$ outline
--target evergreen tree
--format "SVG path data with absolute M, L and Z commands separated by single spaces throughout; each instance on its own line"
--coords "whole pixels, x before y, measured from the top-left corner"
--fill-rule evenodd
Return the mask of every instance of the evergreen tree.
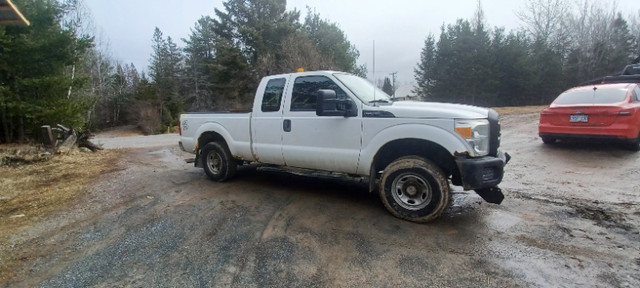
M 470 103 L 477 92 L 476 72 L 478 65 L 474 61 L 479 60 L 476 45 L 475 35 L 471 25 L 468 21 L 460 19 L 453 25 L 449 25 L 446 30 L 442 27 L 442 32 L 437 46 L 438 56 L 435 60 L 433 71 L 433 77 L 434 85 L 432 91 L 431 98 L 436 101 L 452 102 L 457 103 Z
M 605 63 L 603 69 L 606 73 L 613 73 L 621 71 L 623 67 L 631 62 L 632 60 L 640 55 L 636 55 L 635 49 L 638 44 L 637 43 L 640 39 L 636 39 L 631 32 L 627 22 L 620 13 L 618 13 L 612 24 L 612 33 L 609 34 L 610 38 L 609 44 L 608 55 Z
M 85 122 L 85 113 L 91 105 L 90 100 L 80 95 L 70 98 L 69 87 L 82 85 L 82 79 L 71 79 L 67 68 L 79 62 L 79 56 L 91 46 L 92 39 L 75 35 L 73 31 L 64 28 L 61 24 L 65 11 L 59 2 L 52 0 L 41 0 L 37 1 L 19 0 L 16 3 L 26 18 L 30 19 L 31 25 L 24 27 L 14 26 L 0 27 L 0 38 L 2 59 L 0 65 L 0 116 L 2 133 L 0 134 L 3 142 L 23 141 L 28 137 L 37 137 L 39 126 L 61 124 L 78 128 L 82 128 Z
M 150 75 L 156 89 L 156 97 L 154 105 L 157 105 L 162 127 L 157 127 L 157 129 L 165 130 L 165 127 L 177 125 L 179 114 L 183 109 L 183 98 L 180 93 L 180 83 L 182 72 L 182 67 L 181 65 L 183 57 L 181 51 L 173 41 L 171 37 L 164 38 L 160 29 L 156 27 L 153 36 L 153 52 L 151 62 L 149 67 L 150 71 Z
M 254 92 L 261 78 L 268 75 L 291 72 L 301 67 L 309 70 L 332 69 L 364 74 L 365 66 L 358 67 L 355 62 L 359 54 L 336 24 L 321 19 L 319 15 L 309 12 L 303 25 L 299 22 L 300 12 L 296 10 L 286 12 L 286 0 L 230 0 L 223 3 L 224 10 L 215 9 L 215 17 L 204 17 L 197 22 L 189 38 L 185 42 L 186 63 L 185 80 L 191 88 L 184 87 L 189 94 L 189 102 L 191 110 L 213 105 L 224 107 L 228 109 L 248 109 L 251 105 Z
M 495 29 L 492 41 L 492 50 L 494 54 L 495 64 L 495 69 L 492 75 L 497 84 L 497 89 L 494 101 L 491 106 L 513 106 L 527 104 L 529 100 L 535 96 L 535 92 L 531 88 L 531 76 L 533 72 L 531 68 L 533 65 L 529 56 L 529 43 L 528 39 L 524 33 L 519 33 L 511 32 L 507 35 L 504 34 L 504 29 Z
M 435 79 L 434 68 L 437 56 L 438 56 L 434 39 L 432 34 L 429 34 L 426 40 L 420 56 L 420 61 L 414 70 L 416 85 L 412 92 L 422 99 L 431 99 L 433 88 L 435 84 Z
M 342 70 L 340 71 L 352 72 L 359 75 L 366 74 L 362 67 L 356 66 L 356 61 L 359 56 L 359 52 L 348 40 L 343 31 L 339 28 L 337 24 L 321 19 L 319 14 L 311 12 L 309 8 L 307 13 L 303 27 L 304 31 L 319 53 L 327 58 L 325 62 L 326 67 L 320 67 L 321 69 Z
M 277 61 L 275 53 L 283 39 L 298 29 L 300 25 L 298 21 L 300 14 L 297 10 L 286 12 L 286 0 L 230 0 L 223 4 L 226 11 L 214 10 L 218 18 L 213 20 L 213 28 L 216 34 L 228 44 L 232 44 L 241 51 L 247 63 L 252 68 L 253 80 L 257 81 L 264 76 L 289 71 L 275 71 Z
M 213 65 L 216 43 L 216 38 L 213 29 L 213 19 L 208 16 L 202 16 L 195 24 L 188 39 L 183 39 L 186 45 L 184 49 L 185 55 L 185 68 L 184 73 L 185 77 L 182 82 L 182 91 L 184 91 L 186 104 L 191 111 L 205 111 L 214 106 L 214 98 L 215 94 L 212 89 L 210 72 Z
M 517 14 L 526 25 L 521 32 L 504 33 L 504 29 L 494 29 L 491 34 L 485 26 L 480 5 L 471 21 L 461 19 L 452 25 L 443 25 L 437 43 L 430 34 L 421 53 L 421 59 L 414 71 L 416 82 L 414 93 L 429 100 L 464 103 L 488 106 L 503 105 L 541 105 L 550 103 L 561 91 L 590 79 L 618 72 L 635 57 L 638 44 L 637 19 L 632 17 L 629 22 L 618 13 L 611 12 L 595 3 L 587 1 L 581 2 L 574 15 L 565 0 L 528 0 L 525 6 L 526 10 Z
M 385 77 L 383 87 L 382 85 L 382 89 L 386 94 L 390 95 L 393 95 L 394 93 L 394 88 L 389 78 L 387 77 Z
M 213 31 L 216 36 L 215 59 L 212 74 L 213 87 L 218 89 L 223 96 L 222 102 L 227 101 L 235 108 L 246 108 L 250 106 L 253 93 L 260 79 L 267 75 L 288 72 L 279 70 L 277 53 L 283 40 L 300 28 L 298 21 L 299 14 L 297 10 L 286 12 L 286 0 L 230 0 L 224 3 L 225 11 L 215 10 L 216 17 L 213 21 Z

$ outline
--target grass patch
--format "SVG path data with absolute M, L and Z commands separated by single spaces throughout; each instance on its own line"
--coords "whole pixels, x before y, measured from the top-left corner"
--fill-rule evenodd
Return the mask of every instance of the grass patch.
M 539 113 L 545 108 L 549 106 L 547 105 L 543 105 L 545 106 L 524 106 L 502 107 L 493 107 L 492 109 L 496 110 L 501 116 L 508 115 L 517 115 L 524 114 Z
M 89 190 L 89 186 L 103 174 L 114 169 L 116 162 L 122 152 L 115 150 L 104 150 L 97 153 L 73 151 L 66 155 L 47 155 L 44 150 L 34 146 L 20 145 L 0 145 L 0 159 L 4 159 L 0 167 L 0 220 L 0 243 L 7 244 L 10 237 L 21 229 L 41 220 L 51 213 L 66 207 L 82 198 Z M 3 252 L 0 256 L 0 282 L 11 277 L 10 267 L 15 266 L 20 259 L 15 259 Z

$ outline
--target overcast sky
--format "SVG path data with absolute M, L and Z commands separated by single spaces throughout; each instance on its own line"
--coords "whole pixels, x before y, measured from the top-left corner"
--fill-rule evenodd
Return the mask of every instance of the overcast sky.
M 346 34 L 349 40 L 360 52 L 359 64 L 367 64 L 370 79 L 373 71 L 373 44 L 375 40 L 375 74 L 377 79 L 381 79 L 396 71 L 399 82 L 413 81 L 413 69 L 417 63 L 427 35 L 432 32 L 437 38 L 442 24 L 454 24 L 457 19 L 472 19 L 478 0 L 388 0 L 384 1 L 368 0 L 287 0 L 287 10 L 297 9 L 302 11 L 301 20 L 303 20 L 308 5 L 322 17 L 338 24 Z M 214 15 L 214 7 L 223 10 L 222 1 L 218 0 L 84 0 L 92 16 L 97 34 L 104 42 L 108 42 L 110 52 L 114 58 L 124 63 L 133 63 L 139 71 L 147 70 L 152 52 L 151 43 L 154 28 L 158 27 L 165 36 L 169 36 L 183 48 L 182 38 L 187 38 L 195 22 L 203 15 Z M 514 12 L 523 8 L 524 0 L 481 0 L 488 27 L 505 27 L 507 31 L 522 26 Z M 636 14 L 640 7 L 640 0 L 617 0 L 618 9 L 625 14 Z

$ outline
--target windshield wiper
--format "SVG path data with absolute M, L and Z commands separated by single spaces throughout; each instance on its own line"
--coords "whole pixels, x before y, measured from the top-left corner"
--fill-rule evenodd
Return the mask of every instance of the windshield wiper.
M 368 102 L 369 104 L 376 103 L 390 103 L 390 101 L 385 99 L 375 99 L 377 100 L 373 100 Z

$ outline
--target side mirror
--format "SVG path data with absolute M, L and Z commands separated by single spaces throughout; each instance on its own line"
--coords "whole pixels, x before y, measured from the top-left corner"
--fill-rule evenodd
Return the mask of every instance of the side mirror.
M 357 112 L 356 107 L 352 100 L 348 99 L 338 99 L 334 90 L 322 89 L 317 91 L 316 112 L 316 116 L 342 116 L 344 117 L 357 116 Z

